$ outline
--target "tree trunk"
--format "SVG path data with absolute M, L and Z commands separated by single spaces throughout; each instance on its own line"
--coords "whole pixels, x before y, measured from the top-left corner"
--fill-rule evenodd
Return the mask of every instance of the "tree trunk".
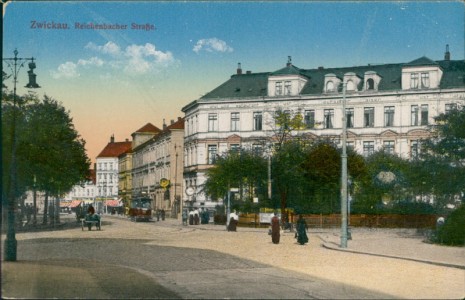
M 45 193 L 44 202 L 44 207 L 43 220 L 42 224 L 45 225 L 46 225 L 48 220 L 47 221 L 48 211 L 48 192 Z

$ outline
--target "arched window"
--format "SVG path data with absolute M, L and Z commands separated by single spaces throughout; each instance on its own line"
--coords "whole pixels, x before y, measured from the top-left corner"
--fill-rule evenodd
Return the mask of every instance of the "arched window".
M 373 90 L 374 88 L 374 80 L 371 78 L 367 80 L 366 83 L 366 90 Z
M 355 86 L 353 81 L 352 80 L 348 80 L 347 83 L 347 89 L 348 91 L 352 91 L 355 90 Z
M 334 90 L 334 83 L 332 81 L 328 81 L 326 84 L 326 92 L 333 92 Z

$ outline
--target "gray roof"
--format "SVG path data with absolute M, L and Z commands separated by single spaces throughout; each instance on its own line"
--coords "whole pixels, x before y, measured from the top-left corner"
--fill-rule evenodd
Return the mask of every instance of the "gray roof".
M 270 72 L 232 75 L 230 79 L 200 98 L 203 100 L 225 98 L 242 98 L 267 96 L 267 91 L 268 77 L 270 76 L 294 74 L 306 77 L 308 80 L 301 92 L 301 95 L 315 95 L 322 94 L 324 85 L 324 76 L 331 73 L 342 79 L 343 75 L 350 72 L 354 73 L 361 78 L 364 78 L 365 72 L 374 72 L 382 78 L 378 87 L 378 91 L 388 91 L 401 90 L 401 83 L 402 67 L 407 66 L 436 65 L 440 66 L 443 71 L 443 75 L 440 85 L 440 89 L 461 87 L 465 87 L 465 61 L 461 60 L 451 61 L 433 61 L 425 56 L 407 63 L 371 65 L 351 67 L 335 68 L 301 69 L 291 65 L 285 67 L 274 72 Z

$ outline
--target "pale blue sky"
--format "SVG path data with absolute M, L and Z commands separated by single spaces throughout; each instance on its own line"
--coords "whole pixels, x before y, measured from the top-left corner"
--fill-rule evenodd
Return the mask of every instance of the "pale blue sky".
M 89 157 L 93 160 L 106 144 L 113 133 L 118 141 L 130 138 L 131 133 L 149 122 L 161 128 L 163 119 L 170 120 L 182 115 L 181 108 L 225 81 L 234 73 L 239 61 L 244 69 L 256 72 L 275 71 L 284 66 L 289 55 L 299 68 L 334 67 L 407 62 L 423 56 L 436 60 L 442 59 L 448 43 L 453 59 L 464 59 L 464 4 L 460 1 L 384 1 L 351 1 L 219 2 L 210 1 L 202 2 L 118 2 L 38 1 L 30 2 L 12 1 L 4 11 L 3 57 L 10 57 L 16 47 L 21 57 L 34 56 L 37 60 L 37 81 L 43 87 L 37 91 L 39 95 L 46 94 L 60 101 L 70 110 L 77 129 L 87 142 Z M 75 22 L 88 23 L 124 24 L 129 27 L 125 30 L 107 30 L 75 29 Z M 64 23 L 68 24 L 68 30 L 31 28 L 32 21 Z M 132 23 L 154 25 L 157 29 L 148 31 L 130 29 Z M 27 83 L 26 70 L 22 70 L 18 87 Z

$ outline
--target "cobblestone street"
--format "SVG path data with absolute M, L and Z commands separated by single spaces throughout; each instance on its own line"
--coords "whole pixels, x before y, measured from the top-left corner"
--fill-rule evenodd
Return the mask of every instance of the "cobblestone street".
M 101 231 L 82 231 L 80 227 L 51 231 L 17 233 L 19 262 L 2 264 L 2 295 L 10 297 L 50 297 L 125 298 L 129 297 L 150 298 L 345 298 L 353 299 L 366 298 L 400 298 L 461 299 L 465 294 L 465 269 L 454 268 L 397 259 L 330 250 L 321 246 L 324 240 L 332 237 L 334 232 L 309 232 L 310 243 L 304 246 L 297 245 L 293 233 L 284 232 L 278 245 L 272 244 L 266 229 L 238 228 L 238 232 L 227 232 L 223 226 L 215 225 L 181 226 L 176 220 L 168 219 L 163 222 L 133 223 L 123 217 L 105 215 Z M 66 286 L 61 293 L 53 295 L 54 289 L 47 289 L 48 280 L 44 276 L 52 271 L 60 275 L 53 285 Z M 26 275 L 27 266 L 35 266 L 36 273 Z M 16 290 L 21 280 L 27 289 Z M 457 255 L 463 255 L 463 248 L 457 248 Z M 28 291 L 42 294 L 23 294 Z M 34 280 L 25 280 L 32 276 Z

